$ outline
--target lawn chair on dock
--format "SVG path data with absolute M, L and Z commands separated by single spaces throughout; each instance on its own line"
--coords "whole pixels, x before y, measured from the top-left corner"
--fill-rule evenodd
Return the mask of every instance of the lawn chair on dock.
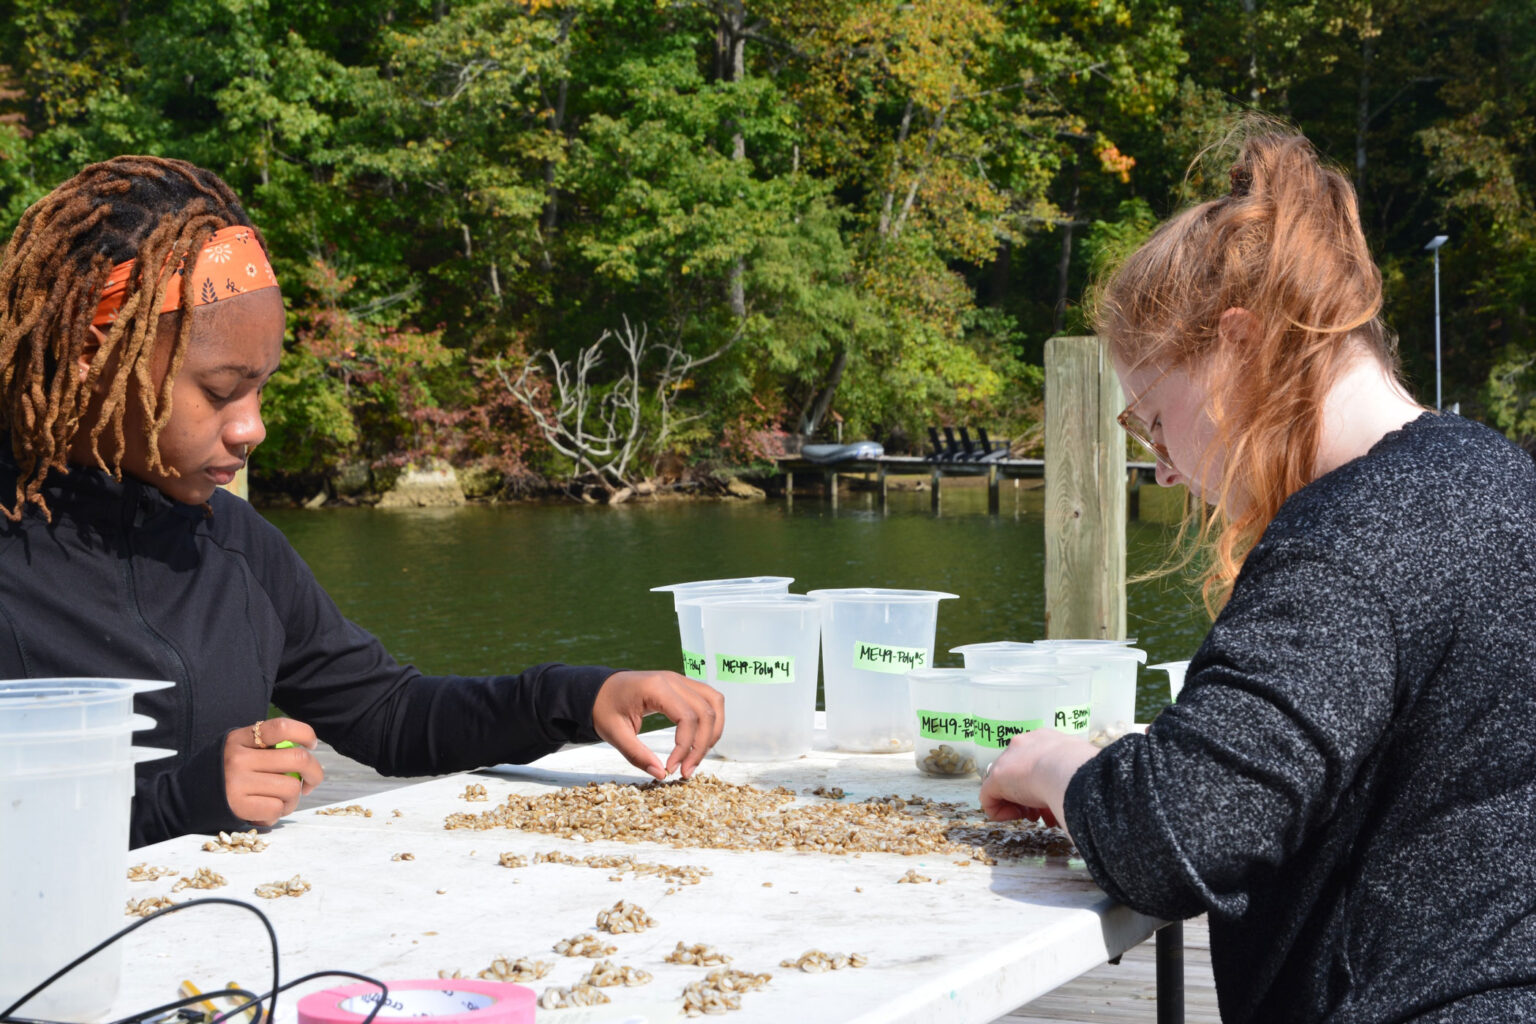
M 956 437 L 954 427 L 946 426 L 942 428 L 946 443 L 944 461 L 961 461 L 962 453 L 960 443 Z
M 995 451 L 984 427 L 977 427 L 978 439 L 973 442 L 966 427 L 959 427 L 962 449 L 962 457 L 965 461 L 976 462 L 983 462 L 992 461 L 996 458 L 1001 457 L 1002 453 Z
M 953 427 L 945 426 L 941 428 L 931 426 L 928 428 L 929 438 L 934 452 L 927 457 L 928 461 L 939 462 L 954 462 L 963 460 L 963 452 L 961 443 L 955 436 Z M 938 434 L 941 429 L 944 436 L 942 440 Z
M 928 433 L 933 452 L 926 457 L 928 461 L 944 463 L 953 462 L 990 462 L 1008 457 L 1010 444 L 1006 440 L 994 442 L 989 437 L 985 427 L 976 427 L 977 438 L 972 438 L 969 428 L 961 426 L 957 428 L 949 426 L 939 427 L 929 426 Z M 943 437 L 939 437 L 942 429 Z
M 981 461 L 988 462 L 1000 460 L 1008 457 L 1010 453 L 1010 442 L 1005 439 L 994 442 L 989 437 L 985 427 L 978 427 L 977 431 L 980 445 L 982 452 Z

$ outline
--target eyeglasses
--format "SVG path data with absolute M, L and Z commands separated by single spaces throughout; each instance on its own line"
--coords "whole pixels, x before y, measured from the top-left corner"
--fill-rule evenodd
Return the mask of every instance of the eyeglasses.
M 1173 464 L 1167 446 L 1154 440 L 1151 427 L 1134 412 L 1136 405 L 1161 382 L 1171 369 L 1163 371 L 1140 395 L 1135 397 L 1117 417 L 1117 421 L 1129 436 L 1141 445 L 1158 461 L 1170 466 Z

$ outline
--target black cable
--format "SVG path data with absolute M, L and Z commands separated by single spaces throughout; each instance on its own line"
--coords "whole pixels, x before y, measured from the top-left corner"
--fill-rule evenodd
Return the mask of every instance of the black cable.
M 108 1024 L 130 1024 L 151 1019 L 178 1008 L 209 1000 L 234 996 L 244 997 L 245 1001 L 228 1010 L 204 1019 L 210 1024 L 222 1024 L 258 1005 L 273 993 L 256 994 L 244 989 L 228 987 L 186 997 L 149 1009 L 136 1012 Z M 371 1024 L 388 998 L 388 985 L 370 976 L 338 969 L 314 972 L 284 983 L 278 991 L 287 991 L 299 985 L 318 978 L 336 976 L 350 978 L 377 986 L 380 990 L 377 1004 L 359 1024 Z M 55 1024 L 47 1021 L 33 1021 L 29 1024 Z
M 270 998 L 265 1020 L 275 1020 L 276 995 L 303 983 L 325 977 L 347 977 L 377 986 L 380 990 L 378 999 L 360 1024 L 372 1024 L 388 999 L 388 985 L 370 976 L 339 969 L 314 972 L 280 984 L 278 940 L 270 921 L 260 909 L 242 901 L 219 897 L 205 897 L 163 908 L 125 927 L 61 968 L 0 1013 L 0 1024 L 60 1024 L 56 1022 L 11 1016 L 13 1012 L 65 975 L 103 950 L 156 918 L 192 906 L 210 904 L 226 904 L 246 909 L 257 915 L 268 932 L 273 964 L 273 986 L 268 992 L 258 995 L 247 990 L 232 987 L 185 997 L 120 1019 L 110 1024 L 130 1024 L 156 1017 L 173 1010 L 211 999 L 233 995 L 246 998 L 244 1002 L 212 1018 L 209 1024 L 224 1024 L 252 1007 L 258 1007 L 254 1024 L 261 1024 L 263 1018 L 259 1003 Z
M 205 897 L 186 901 L 163 908 L 121 929 L 64 966 L 0 1012 L 0 1024 L 34 1024 L 29 1019 L 11 1017 L 14 1012 L 66 974 L 139 928 L 163 916 L 196 906 L 223 904 L 245 909 L 257 915 L 268 933 L 272 959 L 272 979 L 271 998 L 266 1019 L 274 1021 L 277 995 L 282 989 L 279 973 L 279 952 L 277 936 L 271 922 L 260 909 L 246 902 L 222 897 Z M 255 1024 L 262 1024 L 260 1011 Z M 143 1015 L 135 1015 L 131 1021 Z
M 324 977 L 348 977 L 377 986 L 380 990 L 379 998 L 371 1010 L 359 1024 L 371 1024 L 387 1001 L 389 990 L 387 984 L 369 976 L 344 970 L 335 969 L 314 972 L 284 983 L 277 991 L 285 991 L 303 983 Z M 247 1002 L 213 1018 L 210 1024 L 222 1024 L 257 1003 L 268 995 L 276 993 L 267 993 L 260 996 L 253 996 Z M 114 1022 L 114 1024 L 125 1024 L 125 1022 Z
M 159 1016 L 172 1010 L 232 994 L 247 998 L 248 1002 L 242 1005 L 247 1007 L 263 998 L 247 990 L 235 988 L 224 989 L 189 996 L 149 1009 L 136 1012 L 109 1024 L 130 1024 Z

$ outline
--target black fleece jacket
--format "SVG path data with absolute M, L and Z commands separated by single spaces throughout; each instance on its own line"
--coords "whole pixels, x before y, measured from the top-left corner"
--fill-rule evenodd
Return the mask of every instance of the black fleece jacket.
M 1180 699 L 1140 735 L 1119 740 L 1077 771 L 1066 792 L 1066 823 L 1095 877 L 1112 896 L 1144 912 L 1169 919 L 1209 912 L 1213 965 L 1222 1019 L 1227 1022 L 1507 1022 L 1536 1020 L 1536 464 L 1490 429 L 1453 416 L 1426 414 L 1289 498 L 1248 557 L 1228 603 L 1192 662 Z
M 244 501 L 218 491 L 206 510 L 173 502 L 153 487 L 82 467 L 50 478 L 46 491 L 52 524 L 31 508 L 18 523 L 0 521 L 0 676 L 4 678 L 86 676 L 172 680 L 175 687 L 137 696 L 134 710 L 157 720 L 155 728 L 134 735 L 138 745 L 175 749 L 177 756 L 138 765 L 131 828 L 132 847 L 187 833 L 239 827 L 225 797 L 222 752 L 226 733 L 264 718 L 273 702 L 343 754 L 395 776 L 433 774 L 535 759 L 569 742 L 595 741 L 590 716 L 596 693 L 612 669 L 545 664 L 511 677 L 431 677 L 395 661 L 376 638 L 344 617 L 285 538 Z M 6 438 L 0 436 L 0 494 L 11 502 L 17 473 Z

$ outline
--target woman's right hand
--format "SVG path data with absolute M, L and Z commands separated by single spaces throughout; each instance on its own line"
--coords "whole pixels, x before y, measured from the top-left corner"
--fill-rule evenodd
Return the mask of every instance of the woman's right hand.
M 979 796 L 983 811 L 990 820 L 1042 820 L 1049 826 L 1059 826 L 1065 821 L 1064 808 L 1065 791 L 1075 771 L 1100 751 L 1086 740 L 1046 727 L 1015 736 L 984 775 Z
M 307 724 L 287 718 L 276 718 L 232 730 L 226 736 L 223 761 L 227 803 L 236 816 L 253 824 L 268 827 L 296 809 L 300 797 L 311 792 L 324 779 L 324 770 L 312 752 L 317 742 L 316 734 Z M 284 740 L 295 745 L 289 748 L 275 749 Z M 298 773 L 298 779 L 287 773 Z

